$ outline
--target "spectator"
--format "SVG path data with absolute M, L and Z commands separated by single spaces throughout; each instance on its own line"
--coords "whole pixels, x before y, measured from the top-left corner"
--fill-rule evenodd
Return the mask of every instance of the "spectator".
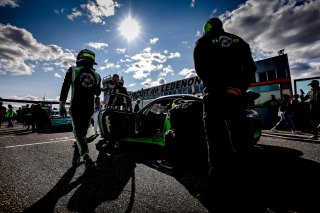
M 8 128 L 13 127 L 13 123 L 12 121 L 14 116 L 14 112 L 13 108 L 11 104 L 9 104 L 8 107 L 6 114 L 6 118 L 8 123 L 8 127 L 7 125 Z
M 134 112 L 138 112 L 140 110 L 140 106 L 141 100 L 139 99 L 137 99 L 134 109 Z
M 95 135 L 99 135 L 98 130 L 99 126 L 98 121 L 98 116 L 102 108 L 102 106 L 101 101 L 99 96 L 98 95 L 95 99 L 95 104 L 93 116 L 92 115 L 93 119 L 94 123 L 93 123 L 95 134 Z
M 7 110 L 5 106 L 3 106 L 3 102 L 1 101 L 0 101 L 0 127 L 1 127 L 3 122 L 4 122 L 6 114 L 6 112 Z
M 25 129 L 29 129 L 31 124 L 32 124 L 32 115 L 31 108 L 29 106 L 31 105 L 27 104 L 26 103 L 26 107 L 25 107 L 22 112 L 23 126 L 27 128 Z
M 312 135 L 311 139 L 316 140 L 318 139 L 318 127 L 320 123 L 320 92 L 319 81 L 317 80 L 312 80 L 309 84 L 310 87 L 311 85 L 311 89 L 304 97 L 304 92 L 301 88 L 300 93 L 300 95 L 301 101 L 305 101 L 309 99 L 310 100 L 309 104 L 310 114 L 310 118 L 312 129 Z
M 297 94 L 293 95 L 290 101 L 291 115 L 293 121 L 297 128 L 301 130 L 302 126 L 302 116 L 301 118 L 302 112 L 301 114 L 302 110 L 301 102 L 299 100 L 299 96 L 300 95 Z
M 95 54 L 86 48 L 78 53 L 76 63 L 76 67 L 70 67 L 66 73 L 60 95 L 60 104 L 59 109 L 61 116 L 66 115 L 66 110 L 65 105 L 70 87 L 72 85 L 72 91 L 70 105 L 70 113 L 73 127 L 73 131 L 76 141 L 72 166 L 77 166 L 80 162 L 84 162 L 87 168 L 95 165 L 94 164 L 90 156 L 86 136 L 91 117 L 94 111 L 94 104 L 93 106 L 95 95 L 99 96 L 101 92 L 101 77 L 92 66 L 95 64 Z
M 297 134 L 301 132 L 302 131 L 297 130 L 295 125 L 293 121 L 291 116 L 292 110 L 290 107 L 290 95 L 284 94 L 280 103 L 279 114 L 280 119 L 276 124 L 271 130 L 274 133 L 282 127 L 287 123 L 290 128 L 292 132 L 292 133 Z
M 236 35 L 225 32 L 223 28 L 223 24 L 220 19 L 215 17 L 207 21 L 204 26 L 204 34 L 196 42 L 193 55 L 195 68 L 197 74 L 204 83 L 203 112 L 203 118 L 208 150 L 209 170 L 209 191 L 218 193 L 213 187 L 221 187 L 219 192 L 224 193 L 221 184 L 224 180 L 223 176 L 228 173 L 232 173 L 235 162 L 234 156 L 241 148 L 245 136 L 244 135 L 243 123 L 245 118 L 245 105 L 242 98 L 255 74 L 256 68 L 254 61 L 251 54 L 250 47 L 243 39 Z M 224 199 L 222 195 L 219 199 Z
M 278 120 L 278 113 L 280 104 L 279 100 L 274 97 L 276 96 L 272 94 L 270 97 L 271 98 L 262 105 L 266 107 L 267 107 L 268 110 L 270 115 L 270 122 L 273 126 Z
M 17 122 L 21 122 L 21 118 L 22 110 L 20 106 L 16 112 L 17 114 Z

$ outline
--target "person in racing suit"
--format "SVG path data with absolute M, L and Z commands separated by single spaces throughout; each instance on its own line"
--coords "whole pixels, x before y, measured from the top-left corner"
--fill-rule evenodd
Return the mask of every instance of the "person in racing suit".
M 215 17 L 208 20 L 204 26 L 204 34 L 196 42 L 193 54 L 194 64 L 196 73 L 200 77 L 204 84 L 203 111 L 203 119 L 206 136 L 208 151 L 209 175 L 209 180 L 213 181 L 213 176 L 220 173 L 227 172 L 228 168 L 233 168 L 235 152 L 241 148 L 241 143 L 244 138 L 243 131 L 244 133 L 243 124 L 245 116 L 245 106 L 243 96 L 247 89 L 251 80 L 254 81 L 256 66 L 251 54 L 250 46 L 243 39 L 236 35 L 224 31 L 222 22 L 219 18 Z
M 93 166 L 94 164 L 91 159 L 89 155 L 89 151 L 86 139 L 87 130 L 90 122 L 91 117 L 94 111 L 94 102 L 95 96 L 99 96 L 101 92 L 101 76 L 97 73 L 93 67 L 94 64 L 96 64 L 95 59 L 95 54 L 91 51 L 87 49 L 83 49 L 78 53 L 76 63 L 76 67 L 70 67 L 66 73 L 62 87 L 60 95 L 60 105 L 59 109 L 62 116 L 66 113 L 65 103 L 67 98 L 70 87 L 72 87 L 71 99 L 70 106 L 70 113 L 72 121 L 73 131 L 76 141 L 74 156 L 73 161 L 73 166 L 79 165 L 77 164 L 82 161 L 88 166 Z

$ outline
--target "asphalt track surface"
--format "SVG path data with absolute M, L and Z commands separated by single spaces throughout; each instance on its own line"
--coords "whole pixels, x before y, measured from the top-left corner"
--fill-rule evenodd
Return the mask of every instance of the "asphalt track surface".
M 51 133 L 33 133 L 29 130 L 25 130 L 20 124 L 12 128 L 0 127 L 0 212 L 107 212 L 179 212 L 274 212 L 320 212 L 318 197 L 320 189 L 320 141 L 309 140 L 310 134 L 306 133 L 295 135 L 286 131 L 275 133 L 265 130 L 259 144 L 252 150 L 239 157 L 236 172 L 225 171 L 222 178 L 215 190 L 208 194 L 200 195 L 207 187 L 207 180 L 205 175 L 194 168 L 183 172 L 176 172 L 160 169 L 154 161 L 162 157 L 154 148 L 140 146 L 123 148 L 110 154 L 98 151 L 96 147 L 99 137 L 88 137 L 92 140 L 89 144 L 90 153 L 96 164 L 96 168 L 91 170 L 85 170 L 85 166 L 81 165 L 75 169 L 71 167 L 74 137 L 71 131 L 63 131 Z M 93 134 L 90 128 L 88 136 Z

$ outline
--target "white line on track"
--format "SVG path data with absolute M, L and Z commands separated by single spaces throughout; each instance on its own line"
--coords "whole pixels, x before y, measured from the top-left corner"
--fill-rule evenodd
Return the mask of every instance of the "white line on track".
M 3 138 L 16 137 L 18 136 L 13 135 L 9 135 L 7 136 L 1 136 L 0 139 Z
M 1 148 L 5 148 L 3 149 L 10 148 L 22 147 L 27 146 L 37 145 L 48 144 L 53 143 L 64 142 L 71 141 L 75 141 L 75 139 L 66 139 L 64 140 L 59 140 L 53 141 L 43 142 L 28 144 L 16 145 L 10 146 L 0 147 Z

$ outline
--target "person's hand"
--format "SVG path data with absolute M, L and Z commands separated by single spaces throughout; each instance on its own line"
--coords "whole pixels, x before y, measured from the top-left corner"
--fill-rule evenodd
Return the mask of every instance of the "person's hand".
M 227 87 L 224 93 L 225 93 L 224 98 L 225 96 L 225 101 L 229 103 L 230 104 L 234 103 L 239 101 L 241 97 L 241 90 L 239 88 L 231 87 Z
M 226 91 L 225 92 L 226 95 L 230 97 L 241 97 L 241 90 L 239 88 L 231 87 L 227 87 Z
M 301 88 L 300 90 L 300 94 L 303 95 L 304 95 L 304 92 Z
M 59 108 L 59 110 L 60 116 L 65 117 L 66 117 L 67 112 L 66 109 L 65 105 L 65 101 L 60 101 Z

